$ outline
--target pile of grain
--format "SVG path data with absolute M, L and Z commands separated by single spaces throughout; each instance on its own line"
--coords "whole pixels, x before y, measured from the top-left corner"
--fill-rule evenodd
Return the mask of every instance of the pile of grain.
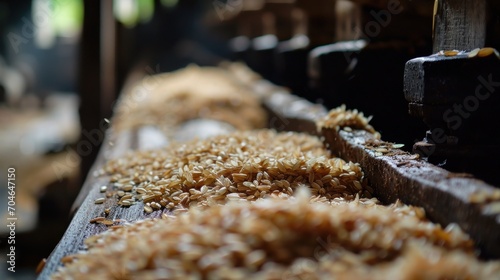
M 224 135 L 202 140 L 196 140 L 183 144 L 174 144 L 160 150 L 136 151 L 123 158 L 109 161 L 100 173 L 110 175 L 116 191 L 115 197 L 122 206 L 129 206 L 137 201 L 142 201 L 146 204 L 144 208 L 146 212 L 167 208 L 175 212 L 184 211 L 191 206 L 205 207 L 210 205 L 223 204 L 231 200 L 254 200 L 268 196 L 289 197 L 298 186 L 306 186 L 310 188 L 313 196 L 320 196 L 327 200 L 338 198 L 353 200 L 357 194 L 363 197 L 371 197 L 371 189 L 363 180 L 363 174 L 359 165 L 331 156 L 317 137 L 299 133 L 280 133 L 270 130 L 257 130 Z
M 246 85 L 234 78 L 232 74 L 225 70 L 213 67 L 205 67 L 191 66 L 184 69 L 174 72 L 149 76 L 140 81 L 128 92 L 122 97 L 115 110 L 115 115 L 112 122 L 115 130 L 120 131 L 150 125 L 160 127 L 167 135 L 174 130 L 172 128 L 187 121 L 200 118 L 205 119 L 211 119 L 227 123 L 240 130 L 254 129 L 264 127 L 266 122 L 266 114 L 259 101 Z
M 341 106 L 333 109 L 329 112 L 327 116 L 317 122 L 318 128 L 320 130 L 323 128 L 333 128 L 337 130 L 344 128 L 362 130 L 364 130 L 375 135 L 377 139 L 380 138 L 380 135 L 369 123 L 372 117 L 365 117 L 363 113 L 355 109 L 353 110 L 346 110 L 346 105 Z
M 53 279 L 391 279 L 494 279 L 500 272 L 500 262 L 481 263 L 475 256 L 472 241 L 455 225 L 445 229 L 426 220 L 424 210 L 399 203 L 383 207 L 372 195 L 373 191 L 367 184 L 359 165 L 332 156 L 317 137 L 298 133 L 280 133 L 270 130 L 244 131 L 186 143 L 174 143 L 163 149 L 133 152 L 124 157 L 109 161 L 97 174 L 110 177 L 110 185 L 101 187 L 104 196 L 94 202 L 102 203 L 107 199 L 115 199 L 124 207 L 143 202 L 145 212 L 161 211 L 163 219 L 150 219 L 117 226 L 86 240 L 87 251 L 63 258 L 64 265 L 53 275 Z M 146 93 L 140 84 L 120 101 L 114 121 L 115 130 L 124 130 L 145 125 L 163 126 L 166 132 L 173 132 L 172 127 L 192 119 L 207 118 L 227 122 L 241 131 L 264 126 L 264 114 L 258 101 L 245 87 L 260 77 L 249 75 L 248 69 L 235 67 L 232 74 L 224 70 L 193 67 L 173 73 L 151 77 L 160 79 L 148 85 Z M 327 117 L 318 123 L 318 128 L 361 129 L 380 137 L 361 112 L 347 110 L 344 106 L 331 111 Z M 114 222 L 99 216 L 99 221 Z
M 299 194 L 297 199 L 265 199 L 254 202 L 241 202 L 211 207 L 204 211 L 193 210 L 184 215 L 154 220 L 145 220 L 95 236 L 87 241 L 88 252 L 75 255 L 69 263 L 54 275 L 53 279 L 289 279 L 362 279 L 462 279 L 493 279 L 500 271 L 500 263 L 481 263 L 474 257 L 472 243 L 459 229 L 451 227 L 443 230 L 440 226 L 429 222 L 423 218 L 421 209 L 400 205 L 380 206 L 367 199 L 332 204 L 309 201 L 310 194 Z

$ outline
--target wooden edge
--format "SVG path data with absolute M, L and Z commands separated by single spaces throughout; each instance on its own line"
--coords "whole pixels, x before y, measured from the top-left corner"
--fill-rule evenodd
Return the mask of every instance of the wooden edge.
M 105 162 L 111 158 L 115 158 L 126 153 L 128 149 L 137 147 L 137 143 L 136 134 L 134 130 L 125 131 L 117 134 L 117 135 L 114 134 L 112 128 L 106 131 L 106 135 L 102 144 L 102 146 L 95 161 L 86 178 L 85 182 L 73 204 L 71 210 L 71 215 L 75 214 L 78 209 L 83 203 L 90 191 L 94 186 L 94 178 L 97 171 L 103 166 Z
M 109 185 L 109 178 L 105 177 L 101 177 L 86 182 L 90 185 L 90 191 L 84 200 L 71 222 L 61 241 L 57 244 L 54 250 L 47 259 L 46 263 L 41 273 L 39 274 L 38 279 L 49 279 L 52 274 L 62 265 L 61 258 L 68 255 L 77 253 L 85 248 L 83 241 L 90 236 L 109 230 L 107 225 L 96 223 L 90 223 L 90 218 L 101 217 L 106 217 L 106 219 L 115 221 L 114 225 L 119 225 L 131 221 L 149 218 L 160 218 L 162 213 L 167 213 L 169 210 L 159 210 L 147 215 L 143 210 L 143 203 L 137 203 L 127 208 L 116 205 L 116 198 L 109 198 L 102 204 L 95 204 L 94 201 L 98 198 L 105 197 L 105 194 L 99 192 L 99 185 Z M 104 215 L 104 208 L 109 208 L 111 213 Z
M 91 189 L 91 185 L 90 183 L 95 173 L 106 161 L 111 156 L 121 155 L 125 153 L 127 149 L 137 147 L 137 140 L 134 136 L 136 132 L 134 130 L 126 131 L 118 133 L 114 132 L 113 128 L 111 123 L 111 127 L 105 131 L 105 136 L 98 154 L 94 163 L 91 168 L 81 189 L 71 208 L 70 215 L 74 215 L 89 193 Z M 148 66 L 145 58 L 137 63 L 137 64 L 130 72 L 127 76 L 120 95 L 117 100 L 121 100 L 123 96 L 129 93 L 137 83 L 147 76 L 146 70 Z
M 268 114 L 268 127 L 280 131 L 290 131 L 307 133 L 313 135 L 319 135 L 315 120 L 320 119 L 327 115 L 327 111 L 322 105 L 314 104 L 304 99 L 286 92 L 283 89 L 279 88 L 271 89 L 272 93 L 262 98 L 263 106 Z

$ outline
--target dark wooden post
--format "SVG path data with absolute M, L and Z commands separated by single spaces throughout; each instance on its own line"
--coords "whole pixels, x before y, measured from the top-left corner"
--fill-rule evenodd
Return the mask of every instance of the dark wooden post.
M 108 118 L 112 116 L 112 105 L 117 95 L 116 88 L 116 31 L 116 21 L 113 15 L 113 1 L 101 1 L 101 34 L 100 51 L 101 49 L 100 58 L 100 65 L 102 77 L 101 80 L 101 116 Z
M 88 172 L 97 155 L 101 142 L 104 138 L 103 123 L 103 118 L 109 118 L 111 115 L 113 102 L 116 97 L 115 74 L 115 70 L 116 63 L 115 58 L 115 20 L 113 16 L 112 1 L 90 1 L 84 1 L 84 18 L 81 43 L 79 69 L 80 119 L 82 131 L 82 135 L 76 149 L 81 159 L 81 173 L 84 177 Z
M 101 12 L 101 4 L 97 1 L 84 1 L 84 16 L 81 43 L 79 69 L 79 84 L 80 104 L 79 113 L 82 132 L 80 142 L 88 141 L 83 131 L 91 132 L 98 127 L 101 116 L 101 105 L 100 94 L 101 90 L 100 47 L 100 17 L 98 16 Z M 90 152 L 77 150 L 81 158 L 81 166 L 82 183 L 97 155 L 99 147 L 92 146 Z
M 425 122 L 429 129 L 424 140 L 414 145 L 414 152 L 418 153 L 433 163 L 446 163 L 445 168 L 453 171 L 473 173 L 477 177 L 495 183 L 500 182 L 497 176 L 489 171 L 490 164 L 496 164 L 499 153 L 498 138 L 500 137 L 499 118 L 496 113 L 500 99 L 498 93 L 498 81 L 500 81 L 500 61 L 492 49 L 470 52 L 475 49 L 484 47 L 486 39 L 486 28 L 489 12 L 486 8 L 487 0 L 470 1 L 460 0 L 439 0 L 435 4 L 433 49 L 436 54 L 431 56 L 417 58 L 407 62 L 405 70 L 405 96 L 409 104 L 409 111 L 411 115 L 419 117 Z M 450 50 L 467 51 L 465 52 L 455 52 Z
M 441 50 L 472 50 L 476 48 L 484 47 L 486 35 L 486 12 L 487 0 L 436 0 L 434 11 L 434 17 L 433 34 L 434 38 L 433 51 L 435 53 Z
M 313 1 L 307 0 L 297 0 L 295 5 L 305 11 L 307 15 L 307 25 L 310 27 L 307 32 L 310 40 L 311 46 L 315 47 L 321 45 L 330 44 L 334 40 L 335 28 L 335 6 L 336 0 L 317 0 Z
M 391 0 L 376 1 L 360 0 L 336 0 L 335 16 L 337 29 L 336 36 L 338 42 L 314 48 L 309 55 L 309 74 L 312 100 L 322 101 L 329 108 L 345 104 L 351 108 L 356 108 L 374 117 L 373 124 L 380 129 L 385 140 L 406 144 L 406 147 L 411 147 L 418 136 L 418 130 L 426 130 L 421 121 L 408 115 L 406 107 L 407 103 L 401 95 L 404 68 L 407 61 L 415 56 L 431 54 L 432 0 L 426 14 L 422 14 L 417 8 L 429 1 Z M 386 110 L 390 106 L 391 110 Z

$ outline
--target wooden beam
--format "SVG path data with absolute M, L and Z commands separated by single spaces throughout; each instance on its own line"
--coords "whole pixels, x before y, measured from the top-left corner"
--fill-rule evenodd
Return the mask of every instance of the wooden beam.
M 79 113 L 82 132 L 81 141 L 86 141 L 89 139 L 82 133 L 85 131 L 89 132 L 98 129 L 101 118 L 101 86 L 100 47 L 100 31 L 100 17 L 94 15 L 100 15 L 101 11 L 101 2 L 89 0 L 91 1 L 84 1 L 84 15 L 79 62 L 79 86 L 80 104 Z M 81 176 L 85 176 L 90 169 L 97 155 L 99 147 L 93 146 L 89 153 L 81 154 L 82 159 L 81 164 Z
M 436 0 L 433 31 L 434 40 L 433 49 L 434 53 L 444 50 L 472 50 L 476 48 L 484 47 L 486 35 L 486 31 L 487 11 L 486 13 L 487 0 L 477 0 L 473 1 L 467 0 Z
M 113 1 L 101 1 L 101 14 L 100 19 L 101 23 L 100 54 L 100 64 L 102 77 L 101 82 L 101 116 L 108 118 L 112 116 L 112 105 L 117 96 L 116 81 L 116 28 L 117 24 L 113 14 Z
M 486 201 L 474 201 L 476 194 L 484 194 L 486 198 L 498 192 L 496 188 L 474 178 L 469 174 L 452 173 L 420 159 L 416 156 L 397 149 L 389 149 L 388 154 L 378 155 L 374 150 L 381 145 L 390 146 L 390 144 L 376 139 L 369 133 L 365 131 L 349 131 L 330 129 L 323 129 L 322 133 L 326 143 L 332 151 L 343 159 L 359 163 L 372 188 L 376 197 L 384 203 L 392 203 L 398 199 L 407 204 L 423 207 L 428 218 L 433 221 L 445 226 L 451 223 L 456 223 L 472 238 L 480 249 L 483 256 L 489 258 L 500 258 L 500 213 L 492 213 L 487 210 L 497 202 Z

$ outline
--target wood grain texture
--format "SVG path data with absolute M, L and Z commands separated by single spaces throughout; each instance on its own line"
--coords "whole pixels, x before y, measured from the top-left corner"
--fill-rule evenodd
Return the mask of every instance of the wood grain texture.
M 350 132 L 332 129 L 323 129 L 322 133 L 327 144 L 333 152 L 345 160 L 357 162 L 361 165 L 370 185 L 375 191 L 374 195 L 385 204 L 392 203 L 398 199 L 407 204 L 423 207 L 428 218 L 433 221 L 445 226 L 451 223 L 456 223 L 475 241 L 483 256 L 487 258 L 500 258 L 500 213 L 488 213 L 486 204 L 471 203 L 470 198 L 473 193 L 482 192 L 491 194 L 495 191 L 494 187 L 474 178 L 469 174 L 462 174 L 452 173 L 429 163 L 410 154 L 397 149 L 392 150 L 386 155 L 376 155 L 373 151 L 373 144 L 379 142 L 371 134 L 364 131 L 356 131 Z
M 439 0 L 434 21 L 434 27 L 433 34 L 434 38 L 433 49 L 434 53 L 444 50 L 472 50 L 476 48 L 484 47 L 486 35 L 487 11 L 486 13 L 487 0 L 477 0 L 473 1 L 467 0 Z

